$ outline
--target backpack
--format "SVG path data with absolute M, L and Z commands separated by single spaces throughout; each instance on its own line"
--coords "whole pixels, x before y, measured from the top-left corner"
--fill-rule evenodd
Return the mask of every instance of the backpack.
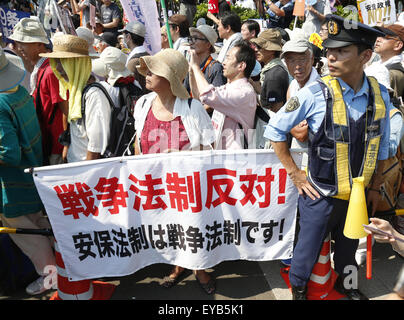
M 381 187 L 380 199 L 376 209 L 376 211 L 385 211 L 393 209 L 396 207 L 398 201 L 398 197 L 401 192 L 399 188 L 402 188 L 403 180 L 403 156 L 402 152 L 403 148 L 404 138 L 402 138 L 398 146 L 396 155 L 391 157 L 386 160 L 386 168 L 382 174 L 384 183 Z M 392 110 L 390 112 L 390 119 L 394 113 L 399 111 L 403 116 L 404 114 L 402 108 L 398 108 L 398 111 Z
M 130 143 L 135 133 L 133 112 L 134 106 L 141 94 L 141 90 L 132 83 L 128 84 L 121 84 L 117 85 L 119 88 L 119 106 L 115 105 L 105 88 L 101 83 L 95 82 L 86 86 L 83 91 L 81 103 L 82 120 L 85 124 L 85 95 L 90 88 L 95 87 L 99 88 L 107 98 L 111 107 L 110 134 L 105 152 L 100 156 L 103 158 L 107 158 L 121 156 L 125 153 L 134 154 L 134 148 Z

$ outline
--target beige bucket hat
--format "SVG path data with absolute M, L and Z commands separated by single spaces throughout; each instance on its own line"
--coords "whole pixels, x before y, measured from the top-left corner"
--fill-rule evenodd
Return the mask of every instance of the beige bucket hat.
M 168 80 L 173 94 L 182 99 L 188 99 L 189 95 L 186 89 L 183 85 L 183 82 L 188 72 L 189 63 L 179 51 L 169 48 L 162 50 L 153 56 L 145 56 L 140 58 L 140 65 L 137 67 L 140 74 L 146 76 L 148 70 L 155 74 Z
M 66 58 L 85 57 L 89 57 L 94 59 L 98 57 L 94 56 L 89 56 L 89 49 L 88 42 L 85 40 L 76 36 L 64 34 L 53 38 L 53 52 L 49 53 L 42 53 L 38 55 L 42 57 L 53 58 Z
M 38 43 L 50 44 L 46 33 L 42 25 L 38 19 L 32 18 L 22 18 L 14 27 L 13 32 L 9 39 L 20 42 L 27 43 L 33 43 L 40 42 Z
M 249 41 L 256 44 L 265 50 L 274 51 L 281 51 L 282 49 L 282 37 L 280 31 L 279 31 L 275 29 L 266 29 L 259 34 L 257 38 L 254 38 Z
M 0 48 L 0 93 L 11 89 L 21 83 L 25 76 L 25 71 L 23 63 L 21 59 L 17 56 L 4 52 L 2 48 Z
M 101 77 L 108 77 L 107 82 L 113 86 L 118 79 L 122 77 L 126 77 L 131 76 L 132 72 L 128 70 L 126 66 L 127 55 L 123 53 L 120 49 L 113 47 L 107 47 L 100 55 L 99 59 L 92 60 L 92 71 L 97 75 Z

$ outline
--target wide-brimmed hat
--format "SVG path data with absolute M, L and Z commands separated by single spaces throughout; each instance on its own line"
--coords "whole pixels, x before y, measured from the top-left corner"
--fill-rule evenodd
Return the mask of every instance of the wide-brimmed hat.
M 173 94 L 182 99 L 188 99 L 189 95 L 186 89 L 183 85 L 183 81 L 188 73 L 188 62 L 185 58 L 179 51 L 170 48 L 162 50 L 153 56 L 145 56 L 140 58 L 140 65 L 137 67 L 140 74 L 146 76 L 148 70 L 155 74 L 168 80 Z
M 53 52 L 47 53 L 41 53 L 38 55 L 42 57 L 53 58 L 69 58 L 84 57 L 97 58 L 94 56 L 89 56 L 89 49 L 88 42 L 80 37 L 71 35 L 63 34 L 53 38 Z
M 275 51 L 281 51 L 282 49 L 282 37 L 280 31 L 275 29 L 266 29 L 259 34 L 257 38 L 254 38 L 249 41 L 256 44 L 260 47 L 266 50 Z
M 12 40 L 25 43 L 34 43 L 38 42 L 40 43 L 49 44 L 49 40 L 45 31 L 42 25 L 37 18 L 23 18 L 14 26 L 12 35 L 8 38 Z
M 15 55 L 4 52 L 2 48 L 0 48 L 0 92 L 4 92 L 13 88 L 20 83 L 21 83 L 25 76 L 25 71 L 22 59 Z
M 95 38 L 93 33 L 92 32 L 92 31 L 85 27 L 78 27 L 76 30 L 77 36 L 87 41 L 87 42 L 89 46 L 89 54 L 90 56 L 93 55 L 97 57 L 99 57 L 99 54 L 95 51 L 94 46 L 93 48 Z
M 206 38 L 213 47 L 214 47 L 216 42 L 218 38 L 218 36 L 216 32 L 211 26 L 207 25 L 201 25 L 196 28 L 193 27 L 189 28 L 189 31 L 192 32 L 198 32 L 205 36 Z
M 123 53 L 120 49 L 112 47 L 107 47 L 100 55 L 99 59 L 92 60 L 92 71 L 97 75 L 101 77 L 108 77 L 107 82 L 113 86 L 118 79 L 122 77 L 129 77 L 132 73 L 126 66 L 127 55 Z

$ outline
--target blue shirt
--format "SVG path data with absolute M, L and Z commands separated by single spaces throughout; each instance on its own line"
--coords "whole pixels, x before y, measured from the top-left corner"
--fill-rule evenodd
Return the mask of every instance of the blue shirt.
M 390 134 L 389 153 L 389 157 L 392 157 L 396 155 L 398 146 L 402 137 L 404 133 L 403 119 L 401 113 L 397 112 L 390 118 Z
M 316 82 L 306 87 L 300 89 L 295 96 L 298 100 L 300 105 L 296 110 L 289 112 L 284 111 L 287 103 L 271 118 L 264 133 L 264 137 L 272 141 L 286 141 L 286 134 L 295 126 L 302 121 L 306 119 L 309 127 L 313 133 L 317 132 L 323 121 L 326 109 L 326 103 L 320 85 Z M 369 84 L 367 80 L 362 82 L 363 84 L 359 91 L 355 94 L 354 90 L 342 80 L 338 78 L 339 83 L 343 93 L 343 97 L 350 116 L 355 120 L 359 119 L 364 113 L 368 104 L 369 90 Z M 391 107 L 390 100 L 387 90 L 383 85 L 380 85 L 381 95 L 386 107 L 386 116 L 381 122 L 383 132 L 380 143 L 378 159 L 383 161 L 389 157 L 389 141 L 390 129 L 389 112 Z

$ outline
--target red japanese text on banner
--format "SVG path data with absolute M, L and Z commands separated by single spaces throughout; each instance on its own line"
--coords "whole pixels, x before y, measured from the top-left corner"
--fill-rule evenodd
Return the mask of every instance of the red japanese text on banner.
M 34 180 L 49 217 L 67 271 L 72 281 L 102 277 L 128 275 L 148 265 L 159 263 L 179 265 L 189 269 L 203 269 L 213 267 L 222 261 L 241 259 L 259 261 L 291 258 L 292 254 L 298 193 L 275 154 L 268 150 L 244 150 L 240 151 L 214 151 L 186 152 L 140 156 L 83 162 L 39 168 L 34 170 Z M 300 166 L 301 153 L 292 152 L 295 162 Z

